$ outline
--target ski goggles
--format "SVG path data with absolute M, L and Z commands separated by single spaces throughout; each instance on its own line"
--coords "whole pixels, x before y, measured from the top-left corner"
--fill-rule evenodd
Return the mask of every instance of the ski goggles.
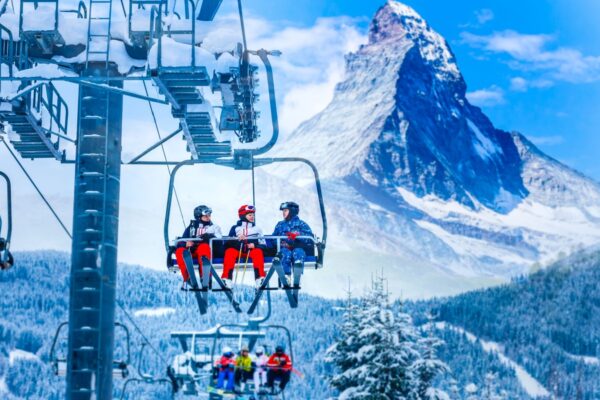
M 200 214 L 203 216 L 210 216 L 212 213 L 212 209 L 210 208 L 205 208 L 207 209 L 203 209 Z

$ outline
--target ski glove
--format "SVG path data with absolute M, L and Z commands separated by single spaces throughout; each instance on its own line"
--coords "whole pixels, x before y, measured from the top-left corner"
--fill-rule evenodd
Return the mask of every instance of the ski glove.
M 212 238 L 216 237 L 215 236 L 214 234 L 210 234 L 206 233 L 202 235 L 201 236 L 202 241 L 207 242 Z
M 287 232 L 286 235 L 288 239 L 292 241 L 296 240 L 296 239 L 299 235 L 299 233 L 297 232 Z

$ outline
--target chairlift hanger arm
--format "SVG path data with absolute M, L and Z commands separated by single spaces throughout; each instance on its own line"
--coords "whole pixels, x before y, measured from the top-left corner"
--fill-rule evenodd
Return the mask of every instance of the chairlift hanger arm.
M 169 230 L 168 232 L 170 218 L 171 206 L 172 201 L 174 184 L 177 171 L 184 165 L 192 165 L 203 162 L 200 160 L 185 160 L 177 163 L 171 172 L 169 183 L 169 186 L 167 202 L 163 231 L 163 236 L 165 243 L 165 248 L 168 253 L 169 251 Z
M 12 202 L 11 183 L 9 178 L 4 172 L 0 171 L 0 176 L 4 178 L 6 182 L 7 204 L 7 231 L 5 239 L 6 239 L 7 248 L 10 243 L 12 231 Z M 1 235 L 1 230 L 0 233 Z
M 56 345 L 59 335 L 61 331 L 64 326 L 68 325 L 68 321 L 66 322 L 62 322 L 57 329 L 52 343 L 49 356 L 51 361 L 55 361 L 55 353 Z
M 126 364 L 130 364 L 131 359 L 130 342 L 130 333 L 128 328 L 123 324 L 119 322 L 115 322 L 115 326 L 121 328 L 125 331 L 126 335 L 127 351 L 127 357 Z

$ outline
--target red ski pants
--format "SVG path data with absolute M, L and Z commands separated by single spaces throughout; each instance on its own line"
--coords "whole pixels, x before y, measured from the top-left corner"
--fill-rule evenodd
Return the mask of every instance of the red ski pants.
M 262 249 L 255 248 L 250 250 L 248 253 L 242 252 L 240 256 L 240 251 L 233 248 L 230 248 L 225 251 L 222 278 L 232 279 L 235 264 L 239 256 L 240 262 L 244 262 L 247 257 L 251 259 L 253 264 L 255 277 L 256 279 L 260 277 L 265 277 L 264 264 L 264 257 Z
M 205 243 L 200 243 L 196 249 L 196 250 L 192 252 L 192 256 L 196 256 L 198 261 L 200 276 L 202 276 L 202 256 L 203 256 L 209 259 L 211 258 L 211 252 L 209 244 Z M 177 248 L 175 253 L 178 266 L 179 266 L 184 282 L 189 280 L 189 275 L 184 262 L 183 253 L 187 248 L 179 247 L 181 248 Z

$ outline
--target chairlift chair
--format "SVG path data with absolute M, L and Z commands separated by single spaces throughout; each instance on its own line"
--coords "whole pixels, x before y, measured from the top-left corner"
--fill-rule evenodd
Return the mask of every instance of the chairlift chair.
M 115 321 L 115 327 L 121 328 L 125 332 L 126 353 L 124 358 L 120 359 L 113 359 L 113 370 L 112 375 L 116 378 L 127 378 L 129 375 L 129 370 L 128 368 L 131 363 L 130 336 L 129 330 L 125 325 Z M 58 352 L 57 345 L 60 334 L 63 328 L 69 324 L 68 322 L 63 322 L 58 327 L 54 337 L 50 351 L 50 362 L 55 375 L 60 376 L 66 376 L 68 369 L 66 355 L 59 355 Z
M 207 291 L 220 291 L 225 293 L 236 311 L 241 312 L 240 306 L 233 297 L 231 290 L 224 285 L 217 270 L 223 269 L 224 243 L 238 238 L 224 237 L 210 239 L 211 253 L 211 259 L 203 258 L 201 275 L 202 283 L 197 279 L 195 272 L 198 268 L 198 261 L 194 259 L 189 251 L 184 252 L 185 267 L 189 275 L 201 314 L 206 314 L 208 305 Z M 321 186 L 318 172 L 313 163 L 306 159 L 293 157 L 269 158 L 255 158 L 251 152 L 249 155 L 235 157 L 231 159 L 224 159 L 212 160 L 214 164 L 233 168 L 239 170 L 274 164 L 275 163 L 300 162 L 309 166 L 314 174 L 317 196 L 318 196 L 323 229 L 321 238 L 315 237 L 300 237 L 312 241 L 313 245 L 307 252 L 304 267 L 318 269 L 324 266 L 324 253 L 327 235 L 327 222 Z M 303 270 L 294 271 L 294 281 L 292 285 L 287 285 L 284 272 L 280 262 L 279 252 L 281 241 L 286 237 L 264 236 L 277 242 L 276 249 L 265 254 L 265 267 L 268 271 L 265 281 L 258 291 L 247 313 L 252 314 L 255 310 L 264 291 L 269 290 L 280 290 L 279 285 L 270 285 L 272 278 L 276 273 L 292 309 L 298 306 L 298 293 L 300 289 L 300 280 Z M 172 241 L 169 238 L 169 227 L 176 173 L 184 166 L 206 163 L 202 160 L 187 160 L 177 164 L 171 172 L 165 217 L 164 232 L 164 237 L 167 254 L 167 268 L 173 272 L 179 271 L 174 253 L 178 243 L 189 241 L 198 241 L 198 238 L 178 238 Z M 213 289 L 212 278 L 217 284 Z M 245 157 L 251 157 L 249 162 Z
M 253 381 L 246 384 L 244 390 L 239 390 L 235 393 L 227 392 L 216 388 L 216 376 L 214 366 L 221 355 L 221 351 L 227 341 L 235 348 L 241 348 L 245 345 L 252 351 L 259 340 L 263 340 L 269 336 L 269 332 L 279 330 L 283 332 L 287 342 L 287 348 L 293 361 L 293 352 L 291 334 L 286 327 L 278 325 L 261 325 L 261 322 L 266 321 L 266 318 L 249 320 L 247 324 L 231 324 L 219 325 L 204 331 L 179 331 L 171 333 L 171 338 L 177 339 L 181 346 L 183 352 L 174 357 L 172 367 L 178 384 L 182 389 L 183 394 L 198 396 L 201 392 L 208 394 L 208 399 L 247 399 L 255 395 Z M 261 390 L 258 399 L 263 399 L 281 395 L 280 390 L 273 393 Z

